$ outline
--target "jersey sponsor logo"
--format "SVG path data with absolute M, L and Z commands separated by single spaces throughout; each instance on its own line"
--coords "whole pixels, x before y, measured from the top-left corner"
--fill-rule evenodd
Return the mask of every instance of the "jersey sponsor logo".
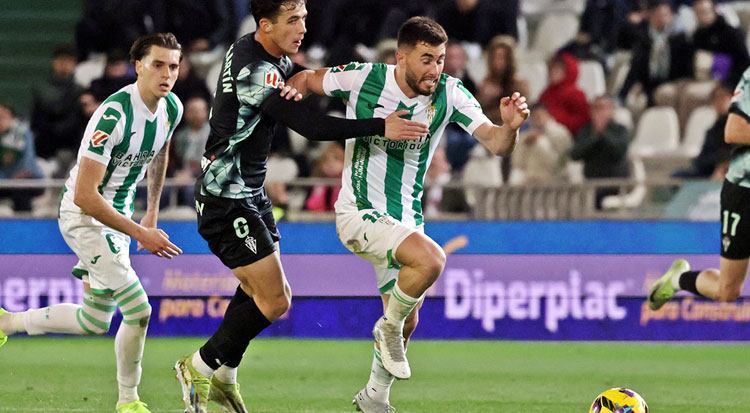
M 106 143 L 107 139 L 110 135 L 100 130 L 96 130 L 93 135 L 92 137 L 91 144 L 93 147 L 102 147 Z
M 91 264 L 96 264 L 97 262 L 101 256 L 102 255 L 96 255 L 91 262 Z
M 129 153 L 118 153 L 112 158 L 110 162 L 115 166 L 124 167 L 135 167 L 144 165 L 150 163 L 156 154 L 155 150 L 146 151 L 142 151 L 135 154 Z
M 384 149 L 405 150 L 413 150 L 420 151 L 425 145 L 429 145 L 431 140 L 431 134 L 429 133 L 415 141 L 393 140 L 380 136 L 370 136 L 361 138 L 364 143 L 375 145 Z
M 281 78 L 278 73 L 274 72 L 267 72 L 265 78 L 265 84 L 274 88 L 276 88 L 281 80 Z
M 110 115 L 104 114 L 102 117 L 103 120 L 113 120 L 117 121 L 119 119 L 116 116 L 112 115 Z

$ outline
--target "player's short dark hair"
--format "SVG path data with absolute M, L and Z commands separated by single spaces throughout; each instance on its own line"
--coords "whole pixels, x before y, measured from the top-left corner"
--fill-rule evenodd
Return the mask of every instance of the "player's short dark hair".
M 398 33 L 397 42 L 399 48 L 406 47 L 412 47 L 421 42 L 423 42 L 431 46 L 437 46 L 447 42 L 448 37 L 443 27 L 431 18 L 420 16 L 416 16 L 407 20 L 400 28 Z
M 151 46 L 157 46 L 168 49 L 180 51 L 180 62 L 183 56 L 181 44 L 177 40 L 175 36 L 171 33 L 152 33 L 139 37 L 133 44 L 130 50 L 130 57 L 131 63 L 135 63 L 136 60 L 140 60 L 147 55 Z
M 265 18 L 275 23 L 277 18 L 282 12 L 283 7 L 284 11 L 296 9 L 300 5 L 306 4 L 306 0 L 251 0 L 250 6 L 250 10 L 257 24 L 259 25 L 261 19 Z

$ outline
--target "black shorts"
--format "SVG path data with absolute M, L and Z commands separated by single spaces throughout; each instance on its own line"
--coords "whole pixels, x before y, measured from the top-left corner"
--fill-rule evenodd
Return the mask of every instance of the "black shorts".
M 241 199 L 232 199 L 200 195 L 197 191 L 195 196 L 198 221 L 198 230 L 200 234 L 208 243 L 210 249 L 225 265 L 231 269 L 251 264 L 275 252 L 275 244 L 281 238 L 272 213 L 272 204 L 263 189 L 259 194 L 249 198 Z
M 721 194 L 721 213 L 720 217 L 721 229 L 721 256 L 728 259 L 745 259 L 750 257 L 750 188 L 744 187 L 725 180 L 722 187 Z

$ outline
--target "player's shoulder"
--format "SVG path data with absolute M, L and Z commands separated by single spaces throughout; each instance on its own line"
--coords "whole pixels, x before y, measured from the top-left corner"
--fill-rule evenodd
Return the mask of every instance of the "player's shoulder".
M 355 71 L 361 71 L 375 67 L 375 66 L 379 67 L 383 66 L 384 68 L 386 65 L 382 63 L 365 63 L 354 61 L 338 66 L 334 66 L 329 69 L 329 73 L 339 73 Z
M 133 85 L 127 85 L 111 95 L 103 101 L 95 113 L 93 117 L 105 116 L 110 117 L 114 116 L 118 120 L 132 113 L 132 103 L 131 96 L 133 92 Z
M 166 95 L 165 100 L 167 109 L 170 113 L 174 111 L 181 112 L 183 111 L 183 104 L 177 95 L 172 92 L 170 92 Z

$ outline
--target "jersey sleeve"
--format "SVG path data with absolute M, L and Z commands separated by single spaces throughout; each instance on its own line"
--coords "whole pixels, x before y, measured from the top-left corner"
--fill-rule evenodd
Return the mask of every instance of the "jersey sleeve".
M 178 97 L 174 93 L 170 92 L 166 97 L 168 120 L 170 124 L 168 133 L 166 139 L 168 142 L 172 137 L 183 116 L 184 112 L 184 108 L 182 103 Z
M 460 80 L 453 78 L 449 80 L 454 83 L 453 87 L 448 88 L 450 97 L 449 102 L 451 105 L 451 115 L 448 121 L 456 123 L 462 127 L 467 133 L 472 134 L 482 124 L 491 122 L 483 112 L 481 106 L 469 90 L 465 88 Z
M 278 83 L 285 81 L 279 70 L 269 63 L 265 62 L 261 62 L 247 66 L 241 69 L 236 79 L 236 91 L 237 97 L 242 105 L 251 107 L 258 110 L 265 99 L 272 95 L 277 89 Z
M 354 87 L 356 80 L 363 71 L 372 64 L 365 63 L 352 62 L 348 64 L 329 68 L 326 72 L 323 79 L 323 91 L 328 96 L 349 100 L 350 94 Z
M 746 121 L 750 122 L 750 67 L 744 73 L 735 90 L 731 102 L 729 111 L 743 117 Z
M 126 119 L 121 107 L 118 102 L 109 102 L 100 106 L 89 121 L 82 140 L 83 152 L 82 156 L 89 158 L 99 163 L 108 164 L 114 147 L 122 141 Z

